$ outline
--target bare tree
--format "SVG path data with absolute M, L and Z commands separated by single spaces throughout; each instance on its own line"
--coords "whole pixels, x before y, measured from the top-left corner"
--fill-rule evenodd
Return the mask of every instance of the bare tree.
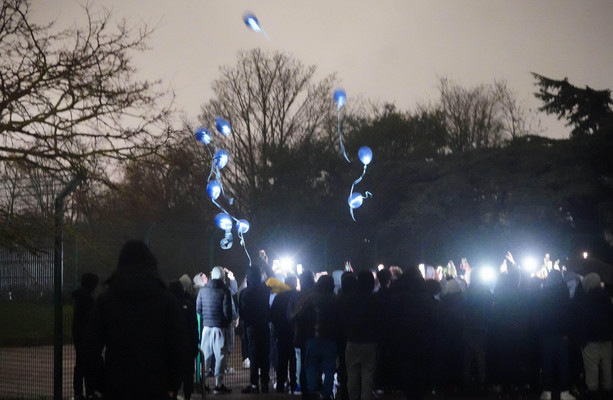
M 442 109 L 445 115 L 448 134 L 447 142 L 449 149 L 453 152 L 459 152 L 479 148 L 496 147 L 502 145 L 505 141 L 529 133 L 531 129 L 527 121 L 527 114 L 507 85 L 505 81 L 496 81 L 492 84 L 481 84 L 471 88 L 466 88 L 445 78 L 441 78 L 439 82 L 439 89 Z
M 510 88 L 505 80 L 494 81 L 493 87 L 497 94 L 500 102 L 501 114 L 503 125 L 503 130 L 505 133 L 505 139 L 515 139 L 522 136 L 538 134 L 542 132 L 542 130 L 534 112 L 526 108 L 524 103 L 518 100 L 516 93 Z
M 152 31 L 145 26 L 129 26 L 125 21 L 113 22 L 108 12 L 93 13 L 86 6 L 87 25 L 63 30 L 55 29 L 54 24 L 38 25 L 31 22 L 28 0 L 7 0 L 2 2 L 0 16 L 0 161 L 11 161 L 48 171 L 61 171 L 87 168 L 92 159 L 120 160 L 155 151 L 167 136 L 166 122 L 172 102 L 168 92 L 162 89 L 159 82 L 140 81 L 135 79 L 135 69 L 131 60 L 132 53 L 146 50 L 146 42 Z
M 336 109 L 332 94 L 335 77 L 331 75 L 315 82 L 316 66 L 306 66 L 288 54 L 280 53 L 267 54 L 258 49 L 239 53 L 237 65 L 221 67 L 221 77 L 212 84 L 216 97 L 202 107 L 201 122 L 206 126 L 214 126 L 215 117 L 222 117 L 228 120 L 232 127 L 232 133 L 222 144 L 229 147 L 232 162 L 227 166 L 231 188 L 237 196 L 251 197 L 273 186 L 275 165 L 274 154 L 283 149 L 295 148 L 305 141 L 332 138 L 336 131 Z

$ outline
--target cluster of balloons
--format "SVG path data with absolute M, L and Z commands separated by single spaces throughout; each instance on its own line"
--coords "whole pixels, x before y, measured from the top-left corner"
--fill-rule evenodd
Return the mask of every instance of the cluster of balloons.
M 372 160 L 373 156 L 372 151 L 369 146 L 362 146 L 358 152 L 358 157 L 364 167 L 361 176 L 353 182 L 348 199 L 350 214 L 353 220 L 356 221 L 353 210 L 360 207 L 363 203 L 363 200 L 372 196 L 372 193 L 366 191 L 363 196 L 360 192 L 354 192 L 354 188 L 356 184 L 360 183 L 365 175 L 368 166 Z M 338 116 L 338 128 L 340 147 L 342 153 L 347 162 L 350 162 L 345 150 L 342 139 L 340 111 L 345 104 L 347 97 L 345 91 L 342 89 L 337 89 L 334 93 L 334 100 L 337 104 Z
M 242 247 L 243 247 L 251 265 L 251 258 L 246 248 L 243 235 L 249 230 L 250 226 L 248 221 L 244 219 L 238 219 L 234 217 L 222 206 L 218 203 L 218 199 L 224 194 L 221 171 L 229 163 L 229 153 L 223 149 L 218 149 L 215 145 L 215 154 L 211 152 L 209 145 L 212 141 L 212 135 L 206 127 L 201 127 L 196 130 L 194 134 L 197 140 L 205 145 L 212 159 L 210 172 L 206 189 L 207 195 L 211 200 L 221 211 L 215 218 L 215 224 L 225 232 L 225 236 L 220 242 L 221 249 L 228 249 L 232 247 L 233 241 L 232 229 L 235 221 L 236 223 L 236 230 Z M 228 121 L 222 118 L 216 118 L 216 128 L 219 133 L 224 136 L 230 135 L 232 131 L 231 127 Z M 231 206 L 233 203 L 233 198 L 226 199 Z
M 366 191 L 363 196 L 360 192 L 354 192 L 354 187 L 362 180 L 365 175 L 368 164 L 372 161 L 372 150 L 367 146 L 362 146 L 358 152 L 358 156 L 364 167 L 361 176 L 353 182 L 348 200 L 351 217 L 355 221 L 353 210 L 360 207 L 365 199 L 372 196 L 372 193 Z M 350 162 L 345 149 L 343 142 L 341 127 L 341 110 L 345 104 L 347 99 L 346 92 L 342 89 L 337 89 L 334 93 L 334 100 L 337 105 L 337 111 L 338 131 L 340 147 L 341 152 L 346 161 Z M 247 27 L 257 33 L 262 32 L 268 40 L 268 35 L 261 27 L 257 18 L 254 14 L 249 12 L 243 16 L 243 20 Z

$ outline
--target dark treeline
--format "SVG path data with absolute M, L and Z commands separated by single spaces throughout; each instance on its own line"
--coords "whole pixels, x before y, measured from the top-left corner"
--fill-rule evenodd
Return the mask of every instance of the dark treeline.
M 553 253 L 557 258 L 571 257 L 589 247 L 590 254 L 610 262 L 613 206 L 611 194 L 613 135 L 610 92 L 581 88 L 535 74 L 543 111 L 565 119 L 573 129 L 571 139 L 553 140 L 540 136 L 530 122 L 532 118 L 503 81 L 467 88 L 443 78 L 439 83 L 439 102 L 410 111 L 397 110 L 393 104 L 371 105 L 362 100 L 349 101 L 339 113 L 331 95 L 338 82 L 334 75 L 315 81 L 315 66 L 307 66 L 288 55 L 254 50 L 240 53 L 236 65 L 221 68 L 220 78 L 213 83 L 214 98 L 202 106 L 198 122 L 186 122 L 183 129 L 169 129 L 171 139 L 154 151 L 121 161 L 112 171 L 95 165 L 95 174 L 71 196 L 67 214 L 65 264 L 67 279 L 87 269 L 108 277 L 115 262 L 113 255 L 127 238 L 143 238 L 157 255 L 166 279 L 208 270 L 215 264 L 224 264 L 242 276 L 249 262 L 236 237 L 233 249 L 222 251 L 218 243 L 224 234 L 212 222 L 219 211 L 205 194 L 211 166 L 211 152 L 192 135 L 198 125 L 214 130 L 214 117 L 228 118 L 233 132 L 228 138 L 216 138 L 215 146 L 229 150 L 230 162 L 222 171 L 226 197 L 232 197 L 231 213 L 252 223 L 244 241 L 252 258 L 263 248 L 273 258 L 288 255 L 312 270 L 334 270 L 350 259 L 355 268 L 366 269 L 380 263 L 409 267 L 421 262 L 440 265 L 452 257 L 467 257 L 474 262 L 485 262 L 508 250 L 518 254 L 528 251 Z M 42 185 L 35 168 L 8 161 L 2 163 L 5 186 L 34 182 L 29 195 L 5 190 L 12 208 L 7 208 L 2 227 L 14 243 L 21 243 L 20 231 L 33 223 L 15 223 L 21 218 L 40 215 L 51 218 L 52 200 L 61 188 Z M 352 182 L 363 172 L 356 152 L 364 144 L 372 148 L 374 158 L 357 190 L 374 194 L 355 212 L 357 223 L 350 218 L 347 200 Z M 346 162 L 339 151 L 338 127 L 340 126 L 351 164 Z M 11 200 L 26 198 L 31 202 L 25 208 L 13 207 Z M 587 107 L 596 101 L 601 107 Z

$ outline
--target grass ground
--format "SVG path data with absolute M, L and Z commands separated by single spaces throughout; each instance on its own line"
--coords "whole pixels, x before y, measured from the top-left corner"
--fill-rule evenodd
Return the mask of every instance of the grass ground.
M 0 325 L 3 327 L 0 330 L 0 346 L 24 346 L 47 345 L 53 344 L 54 324 L 54 310 L 52 304 L 31 302 L 26 303 L 20 302 L 13 301 L 0 303 Z M 70 304 L 63 307 L 63 319 L 64 343 L 72 343 L 72 316 L 73 308 Z

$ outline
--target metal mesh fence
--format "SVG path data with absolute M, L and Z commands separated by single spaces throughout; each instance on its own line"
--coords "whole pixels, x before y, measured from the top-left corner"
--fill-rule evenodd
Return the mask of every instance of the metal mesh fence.
M 0 346 L 0 398 L 21 399 L 31 399 L 52 398 L 54 386 L 53 377 L 53 356 L 54 350 L 52 345 L 41 345 L 37 346 Z M 249 369 L 243 366 L 243 357 L 240 350 L 241 342 L 240 336 L 236 335 L 236 350 L 229 356 L 224 382 L 227 387 L 231 388 L 233 392 L 240 393 L 241 389 L 249 384 Z M 63 367 L 62 391 L 64 399 L 73 399 L 72 377 L 74 364 L 74 349 L 71 343 L 66 343 L 63 348 Z M 196 369 L 197 373 L 195 380 L 196 393 L 201 393 L 201 367 L 199 363 Z M 214 377 L 208 376 L 204 378 L 207 386 L 211 388 L 215 386 Z M 65 329 L 69 330 L 71 321 L 64 315 Z M 50 307 L 50 315 L 53 309 Z
M 52 246 L 43 246 L 36 254 L 24 249 L 0 249 L 0 398 L 21 399 L 29 399 L 52 398 L 54 394 L 54 352 L 53 255 Z M 62 394 L 65 399 L 73 399 L 73 371 L 75 355 L 72 339 L 72 304 L 69 300 L 70 288 L 64 288 L 63 320 L 64 344 L 62 351 Z M 249 383 L 249 370 L 243 367 L 242 341 L 238 329 L 236 332 L 234 349 L 228 360 L 224 383 L 236 392 Z M 214 377 L 205 377 L 207 385 L 214 387 Z M 201 377 L 199 373 L 196 377 L 196 388 L 201 389 Z M 199 364 L 197 370 L 202 370 Z
M 53 343 L 54 339 L 53 268 L 53 251 L 52 242 L 42 242 L 36 251 L 15 247 L 10 249 L 0 248 L 0 334 L 0 398 L 40 398 L 53 396 L 54 356 Z M 74 352 L 70 342 L 72 311 L 71 306 L 65 306 L 63 316 L 65 333 L 63 355 L 63 387 L 70 387 L 72 379 L 71 367 L 74 359 Z
M 9 249 L 0 247 L 0 399 L 31 399 L 54 398 L 54 299 L 53 295 L 54 279 L 53 240 L 38 244 L 38 251 L 13 247 Z M 63 330 L 64 334 L 62 354 L 62 394 L 64 399 L 73 399 L 73 371 L 75 355 L 72 338 L 72 302 L 69 295 L 74 287 L 74 284 L 63 286 Z M 236 329 L 234 348 L 228 359 L 224 383 L 236 393 L 249 384 L 249 369 L 243 367 L 243 360 L 247 357 L 243 353 L 240 329 Z M 213 377 L 206 377 L 206 384 L 212 388 L 215 384 Z M 199 390 L 202 386 L 200 374 L 197 375 L 195 387 Z M 201 371 L 201 366 L 197 365 L 196 371 Z M 71 270 L 70 265 L 64 274 Z M 271 384 L 274 375 L 271 371 Z

